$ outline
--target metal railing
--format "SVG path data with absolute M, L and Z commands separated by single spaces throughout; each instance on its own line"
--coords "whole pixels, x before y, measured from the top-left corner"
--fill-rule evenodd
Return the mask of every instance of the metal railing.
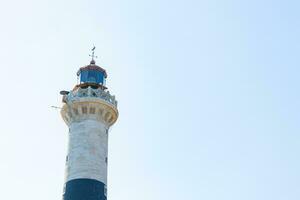
M 64 96 L 63 99 L 64 102 L 67 102 L 76 100 L 77 98 L 86 97 L 96 98 L 100 98 L 113 105 L 116 107 L 117 107 L 117 101 L 115 98 L 115 96 L 110 94 L 109 91 L 105 91 L 100 88 L 96 89 L 94 89 L 90 87 L 86 88 L 78 88 L 78 89 L 74 91 L 70 91 L 70 93 Z

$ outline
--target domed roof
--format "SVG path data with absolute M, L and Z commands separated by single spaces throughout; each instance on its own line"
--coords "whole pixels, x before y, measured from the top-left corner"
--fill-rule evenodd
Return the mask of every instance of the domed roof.
M 103 73 L 105 78 L 107 78 L 107 74 L 105 70 L 105 69 L 102 68 L 96 65 L 94 60 L 91 60 L 90 64 L 86 66 L 80 68 L 77 73 L 78 77 L 80 75 L 81 71 L 93 70 L 102 72 Z

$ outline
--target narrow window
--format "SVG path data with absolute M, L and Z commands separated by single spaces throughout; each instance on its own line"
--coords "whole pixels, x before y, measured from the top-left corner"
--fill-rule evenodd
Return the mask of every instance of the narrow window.
M 87 107 L 82 107 L 82 112 L 83 114 L 87 114 Z

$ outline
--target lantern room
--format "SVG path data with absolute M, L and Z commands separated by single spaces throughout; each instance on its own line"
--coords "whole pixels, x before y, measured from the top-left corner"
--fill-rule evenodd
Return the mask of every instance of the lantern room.
M 97 84 L 104 86 L 105 85 L 105 81 L 107 77 L 106 71 L 102 68 L 96 65 L 94 60 L 92 60 L 88 66 L 82 67 L 78 70 L 77 75 L 80 80 L 80 84 L 86 83 Z

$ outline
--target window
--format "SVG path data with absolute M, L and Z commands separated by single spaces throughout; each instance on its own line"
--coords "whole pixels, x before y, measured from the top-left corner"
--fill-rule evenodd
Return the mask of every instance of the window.
M 87 114 L 87 107 L 82 107 L 82 112 L 83 114 Z

